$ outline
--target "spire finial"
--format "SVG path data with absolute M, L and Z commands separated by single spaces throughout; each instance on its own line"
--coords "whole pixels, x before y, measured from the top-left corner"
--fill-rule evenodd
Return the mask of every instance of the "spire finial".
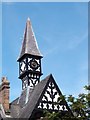
M 27 21 L 30 21 L 30 18 L 28 17 Z

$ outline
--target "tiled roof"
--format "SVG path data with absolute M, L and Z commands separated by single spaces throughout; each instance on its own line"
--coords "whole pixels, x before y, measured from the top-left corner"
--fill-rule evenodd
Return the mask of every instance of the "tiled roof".
M 26 23 L 26 27 L 24 35 L 24 39 L 22 44 L 21 51 L 18 61 L 24 54 L 28 54 L 38 56 L 42 56 L 38 48 L 38 47 L 34 33 L 32 27 L 29 17 Z
M 45 78 L 45 79 L 38 83 L 38 85 L 36 85 L 31 95 L 30 95 L 28 103 L 23 107 L 20 114 L 19 115 L 20 118 L 29 118 L 32 114 L 33 110 L 34 110 L 37 103 L 46 85 L 51 76 L 52 75 L 50 75 Z M 27 112 L 26 113 L 26 111 L 27 111 Z
M 46 85 L 48 81 L 51 76 L 50 74 L 49 76 L 48 76 L 43 80 L 36 85 L 32 92 L 31 93 L 31 89 L 29 92 L 28 101 L 25 105 L 26 95 L 26 90 L 22 91 L 22 92 L 19 98 L 15 99 L 11 104 L 10 102 L 10 106 L 11 116 L 14 118 L 29 118 L 31 115 L 33 111 L 34 110 L 38 100 L 40 96 Z M 28 112 L 25 112 L 26 111 Z
M 18 103 L 19 97 L 17 98 L 13 101 L 10 103 L 10 114 L 12 118 L 17 118 L 20 111 L 20 107 Z

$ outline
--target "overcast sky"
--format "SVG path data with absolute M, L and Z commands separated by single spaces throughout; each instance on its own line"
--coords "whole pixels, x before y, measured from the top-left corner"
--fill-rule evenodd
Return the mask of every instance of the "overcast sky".
M 42 63 L 42 67 L 43 77 L 42 75 L 41 80 L 51 73 L 54 77 L 57 83 L 63 94 L 69 95 L 70 94 L 77 96 L 78 94 L 83 92 L 83 86 L 87 84 L 88 79 L 87 75 L 88 75 L 88 25 L 88 3 L 15 3 L 12 2 L 8 3 L 3 3 L 2 6 L 2 58 L 3 62 L 2 63 L 2 76 L 7 76 L 10 82 L 11 89 L 10 98 L 11 101 L 20 95 L 21 89 L 21 80 L 18 79 L 19 72 L 18 67 L 17 59 L 20 53 L 21 43 L 22 45 L 23 35 L 27 18 L 30 17 L 30 18 L 32 25 L 37 41 L 40 50 L 43 55 Z

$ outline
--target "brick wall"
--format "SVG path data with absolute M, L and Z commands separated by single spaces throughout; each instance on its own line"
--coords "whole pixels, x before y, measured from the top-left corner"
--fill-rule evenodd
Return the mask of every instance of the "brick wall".
M 9 93 L 10 85 L 9 87 L 10 84 L 6 77 L 2 77 L 2 81 L 0 87 L 0 103 L 3 105 L 5 112 L 9 111 Z

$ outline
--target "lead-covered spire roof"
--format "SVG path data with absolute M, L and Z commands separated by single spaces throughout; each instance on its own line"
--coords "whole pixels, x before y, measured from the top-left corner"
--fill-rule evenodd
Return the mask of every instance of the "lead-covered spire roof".
M 34 34 L 30 20 L 30 18 L 28 18 L 26 23 L 25 34 L 24 32 L 24 37 L 21 49 L 20 55 L 18 61 L 24 54 L 28 54 L 37 56 L 41 56 L 42 58 L 42 56 L 39 50 L 36 39 Z

